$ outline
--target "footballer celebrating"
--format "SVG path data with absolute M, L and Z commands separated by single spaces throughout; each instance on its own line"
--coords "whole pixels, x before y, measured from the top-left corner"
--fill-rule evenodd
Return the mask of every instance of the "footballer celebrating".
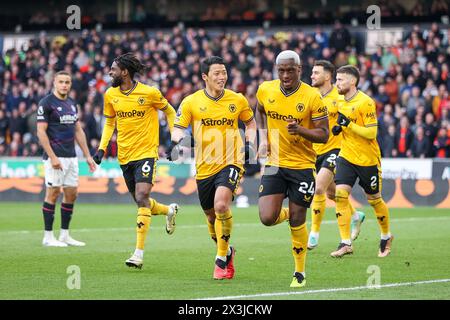
M 235 252 L 234 247 L 229 245 L 233 224 L 233 219 L 230 207 L 244 171 L 242 149 L 246 150 L 245 154 L 246 160 L 255 160 L 253 148 L 256 136 L 256 125 L 253 112 L 244 96 L 224 88 L 228 78 L 224 60 L 220 57 L 212 56 L 202 61 L 201 66 L 202 79 L 205 83 L 205 89 L 196 92 L 186 97 L 182 102 L 179 108 L 172 137 L 172 144 L 168 154 L 168 160 L 174 160 L 178 158 L 178 150 L 186 128 L 191 125 L 195 144 L 196 178 L 199 200 L 206 217 L 208 227 L 211 237 L 216 243 L 217 250 L 213 275 L 213 279 L 232 279 L 235 272 L 233 260 Z M 238 127 L 239 119 L 245 123 L 245 147 L 242 141 Z
M 155 180 L 156 162 L 158 157 L 159 129 L 158 110 L 162 110 L 166 115 L 170 130 L 172 130 L 175 116 L 175 111 L 158 89 L 133 80 L 135 74 L 144 71 L 146 67 L 131 53 L 126 53 L 114 59 L 109 74 L 112 79 L 112 87 L 107 90 L 104 95 L 104 114 L 106 120 L 101 139 L 99 149 L 94 156 L 95 163 L 100 164 L 117 124 L 118 140 L 118 160 L 128 189 L 138 207 L 136 232 L 137 236 L 135 253 L 126 261 L 126 265 L 130 267 L 141 268 L 143 264 L 144 247 L 145 241 L 151 222 L 151 215 L 166 215 L 166 231 L 170 234 L 174 233 L 176 215 L 178 210 L 178 204 L 172 204 L 168 206 L 161 204 L 150 198 L 150 193 Z
M 308 242 L 308 249 L 313 249 L 318 246 L 320 228 L 326 205 L 326 194 L 330 200 L 335 200 L 335 187 L 334 178 L 336 161 L 341 145 L 342 135 L 330 135 L 328 142 L 325 144 L 313 144 L 313 148 L 317 154 L 316 169 L 317 174 L 316 181 L 315 193 L 311 207 L 312 222 Z M 334 77 L 335 69 L 334 65 L 328 61 L 324 60 L 317 60 L 314 64 L 311 77 L 312 82 L 312 86 L 317 88 L 321 94 L 322 100 L 328 111 L 329 130 L 331 131 L 333 126 L 337 124 L 339 94 L 337 88 L 331 83 Z M 349 201 L 350 209 L 352 213 L 352 240 L 355 240 L 359 235 L 361 225 L 365 218 L 364 213 L 354 209 Z
M 329 136 L 327 111 L 317 90 L 300 80 L 301 69 L 300 58 L 296 52 L 289 50 L 281 52 L 276 59 L 276 63 L 279 79 L 263 82 L 259 87 L 257 93 L 257 119 L 260 141 L 259 156 L 263 157 L 267 154 L 267 158 L 259 190 L 259 214 L 261 222 L 267 226 L 272 226 L 288 220 L 291 232 L 292 250 L 295 266 L 291 287 L 302 287 L 306 284 L 305 275 L 305 266 L 308 234 L 305 221 L 307 209 L 311 204 L 315 188 L 315 172 L 316 154 L 313 149 L 312 143 L 326 143 Z M 289 197 L 289 208 L 282 208 L 283 199 Z
M 355 66 L 348 65 L 340 67 L 337 71 L 336 84 L 338 93 L 344 97 L 339 103 L 338 124 L 332 128 L 333 135 L 341 134 L 343 139 L 340 152 L 336 162 L 336 173 L 335 177 L 336 189 L 336 215 L 340 232 L 341 241 L 336 251 L 331 253 L 331 257 L 339 257 L 353 253 L 350 231 L 351 209 L 349 203 L 349 196 L 355 182 L 359 177 L 359 185 L 364 189 L 369 203 L 374 209 L 381 232 L 381 238 L 379 248 L 378 257 L 386 257 L 390 252 L 393 239 L 390 230 L 389 211 L 381 195 L 382 180 L 381 175 L 381 155 L 377 140 L 377 124 L 376 107 L 372 98 L 357 89 L 360 76 L 359 70 Z

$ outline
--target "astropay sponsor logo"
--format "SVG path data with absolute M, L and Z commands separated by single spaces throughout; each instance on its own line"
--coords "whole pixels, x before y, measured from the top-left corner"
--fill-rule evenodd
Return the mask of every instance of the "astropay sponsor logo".
M 296 118 L 292 115 L 287 115 L 279 114 L 278 112 L 274 111 L 268 111 L 267 114 L 267 116 L 275 120 L 281 120 L 285 121 L 294 120 L 299 124 L 303 123 L 302 122 L 302 119 L 298 118 Z
M 117 112 L 117 116 L 120 118 L 126 118 L 137 117 L 141 118 L 145 115 L 145 111 L 131 110 L 133 111 L 119 111 Z
M 233 126 L 234 122 L 234 119 L 230 119 L 223 117 L 225 118 L 220 119 L 216 119 L 208 118 L 201 119 L 201 124 L 204 126 L 220 126 L 224 125 L 229 126 Z

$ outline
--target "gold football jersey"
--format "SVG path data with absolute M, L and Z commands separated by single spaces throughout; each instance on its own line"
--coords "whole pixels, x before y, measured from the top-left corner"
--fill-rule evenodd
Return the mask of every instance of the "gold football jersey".
M 364 166 L 380 165 L 381 158 L 380 150 L 376 138 L 370 140 L 360 136 L 350 130 L 350 129 L 343 127 L 343 130 L 341 134 L 343 138 L 339 155 L 355 165 Z M 374 101 L 366 94 L 358 90 L 354 97 L 347 101 L 343 96 L 340 96 L 339 105 L 339 111 L 346 116 L 349 120 L 362 127 L 368 127 L 377 126 L 376 106 Z
M 268 138 L 269 148 L 268 161 L 266 165 L 295 169 L 304 169 L 315 168 L 316 154 L 310 141 L 300 136 L 289 134 L 287 128 L 288 120 L 294 120 L 302 126 L 310 129 L 314 128 L 313 121 L 327 118 L 327 110 L 323 103 L 319 93 L 316 89 L 303 82 L 300 83 L 297 89 L 289 93 L 285 92 L 280 84 L 280 80 L 264 81 L 259 87 L 257 93 L 258 102 L 264 109 L 267 116 Z
M 120 87 L 111 87 L 104 93 L 104 115 L 108 117 L 115 117 L 117 130 L 118 160 L 120 164 L 125 164 L 132 161 L 140 160 L 146 158 L 158 158 L 159 132 L 159 128 L 158 109 L 163 110 L 170 105 L 158 89 L 138 82 L 137 81 L 131 90 L 125 93 L 120 90 Z
M 212 97 L 204 90 L 200 90 L 186 97 L 182 102 L 178 110 L 174 125 L 176 127 L 184 129 L 191 125 L 195 142 L 196 178 L 200 180 L 212 176 L 228 165 L 232 164 L 243 169 L 243 152 L 242 154 L 243 141 L 238 126 L 238 120 L 245 122 L 249 122 L 255 117 L 246 98 L 241 94 L 225 89 L 221 95 L 216 98 Z
M 331 133 L 333 126 L 337 125 L 338 109 L 338 102 L 339 96 L 337 88 L 333 86 L 332 90 L 328 93 L 322 96 L 322 100 L 328 111 L 329 131 L 330 134 L 327 143 L 323 144 L 315 143 L 313 145 L 314 150 L 316 151 L 317 155 L 321 155 L 326 153 L 331 150 L 336 149 L 340 149 L 342 139 L 342 135 L 338 135 L 336 136 Z

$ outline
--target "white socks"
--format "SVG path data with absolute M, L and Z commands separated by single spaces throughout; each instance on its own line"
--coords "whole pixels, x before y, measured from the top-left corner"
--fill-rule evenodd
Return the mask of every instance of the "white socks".
M 387 240 L 391 237 L 391 233 L 387 233 L 389 234 L 381 234 L 381 240 Z
M 69 237 L 69 231 L 70 230 L 62 229 L 60 231 L 60 238 L 65 238 Z
M 135 249 L 134 255 L 142 259 L 144 254 L 144 250 L 139 249 Z

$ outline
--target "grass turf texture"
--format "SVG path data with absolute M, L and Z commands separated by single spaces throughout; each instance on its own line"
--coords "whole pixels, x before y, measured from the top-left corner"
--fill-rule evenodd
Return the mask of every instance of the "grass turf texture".
M 234 225 L 231 243 L 238 249 L 235 260 L 236 274 L 234 280 L 212 280 L 215 246 L 209 236 L 203 215 L 199 206 L 182 206 L 177 221 L 177 230 L 170 237 L 164 230 L 165 216 L 154 216 L 147 240 L 143 270 L 129 269 L 124 263 L 134 250 L 136 208 L 132 205 L 76 204 L 71 226 L 71 234 L 76 239 L 87 243 L 86 247 L 51 248 L 42 246 L 43 224 L 40 203 L 4 203 L 0 204 L 0 241 L 1 245 L 0 274 L 0 299 L 188 299 L 316 290 L 365 286 L 372 273 L 367 272 L 369 266 L 377 265 L 381 272 L 381 285 L 450 278 L 449 240 L 450 216 L 448 210 L 427 208 L 403 209 L 391 209 L 391 228 L 395 238 L 391 255 L 383 259 L 378 258 L 379 231 L 372 208 L 364 208 L 366 215 L 361 234 L 354 244 L 354 255 L 335 260 L 328 255 L 338 246 L 338 231 L 333 210 L 328 209 L 321 230 L 319 247 L 307 254 L 307 286 L 300 289 L 289 288 L 294 270 L 289 229 L 287 223 L 272 227 L 265 227 L 259 221 L 257 208 L 233 209 Z M 263 296 L 243 297 L 246 299 L 450 299 L 450 281 L 394 287 L 333 292 L 314 292 L 297 295 Z M 69 275 L 66 269 L 72 265 L 79 266 L 81 273 L 81 289 L 69 290 L 66 285 Z M 58 204 L 54 222 L 55 235 L 59 233 L 60 217 Z

